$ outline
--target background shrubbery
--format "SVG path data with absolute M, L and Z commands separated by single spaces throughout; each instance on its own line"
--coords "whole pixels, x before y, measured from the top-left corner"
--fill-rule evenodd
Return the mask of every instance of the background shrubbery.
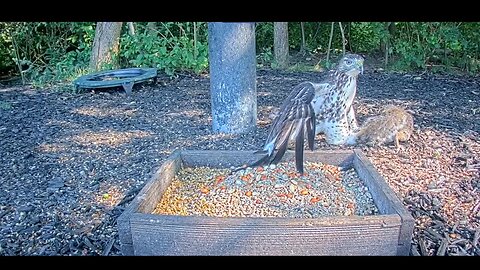
M 373 55 L 384 61 L 386 55 L 389 60 L 385 68 L 406 71 L 428 69 L 434 71 L 447 71 L 458 70 L 477 74 L 479 67 L 480 22 L 398 22 L 389 24 L 381 22 L 343 22 L 347 43 L 346 50 Z M 25 81 L 39 84 L 69 81 L 87 72 L 95 30 L 96 22 L 0 22 L 0 78 L 23 75 Z M 155 67 L 170 75 L 182 70 L 193 71 L 199 73 L 208 70 L 207 22 L 163 22 L 150 24 L 146 23 L 134 23 L 136 35 L 129 35 L 126 22 L 122 29 L 118 59 L 121 67 Z M 304 52 L 320 56 L 326 53 L 332 23 L 304 22 L 305 42 Z M 257 60 L 260 64 L 269 65 L 273 60 L 273 22 L 263 22 L 256 25 Z M 292 55 L 302 48 L 301 22 L 290 22 L 288 26 L 290 50 Z M 342 41 L 337 23 L 331 48 L 337 51 L 342 49 Z

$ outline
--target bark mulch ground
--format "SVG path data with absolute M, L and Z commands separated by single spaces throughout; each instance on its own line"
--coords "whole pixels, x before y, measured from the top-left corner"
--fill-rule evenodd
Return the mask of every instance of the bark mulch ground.
M 254 150 L 262 146 L 271 122 L 270 115 L 281 103 L 293 86 L 305 80 L 316 81 L 318 72 L 283 72 L 271 70 L 258 70 L 258 127 L 256 131 L 241 135 L 214 134 L 211 129 L 209 81 L 207 76 L 182 75 L 173 80 L 162 79 L 155 85 L 135 87 L 132 96 L 127 96 L 120 90 L 76 94 L 14 86 L 0 88 L 0 255 L 120 255 L 116 219 L 166 157 L 176 149 Z M 361 147 L 413 215 L 416 221 L 411 255 L 480 255 L 480 84 L 479 78 L 447 75 L 384 73 L 368 70 L 360 77 L 357 98 L 354 104 L 361 124 L 367 116 L 377 114 L 384 104 L 399 104 L 414 114 L 415 131 L 411 139 L 398 149 L 390 145 L 378 147 Z M 347 148 L 328 146 L 321 135 L 316 140 L 316 149 L 330 149 Z

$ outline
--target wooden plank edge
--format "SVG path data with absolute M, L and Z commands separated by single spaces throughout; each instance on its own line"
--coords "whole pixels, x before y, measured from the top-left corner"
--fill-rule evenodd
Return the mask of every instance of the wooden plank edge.
M 138 212 L 139 208 L 145 197 L 145 195 L 151 188 L 155 184 L 155 180 L 159 179 L 161 173 L 170 162 L 174 162 L 176 160 L 180 160 L 180 152 L 174 152 L 161 166 L 157 169 L 150 179 L 140 191 L 126 208 L 122 214 L 117 218 L 117 226 L 119 234 L 119 240 L 123 255 L 133 255 L 133 243 L 131 227 L 131 218 L 132 214 Z
M 374 165 L 362 151 L 358 149 L 354 150 L 356 157 L 354 161 L 354 167 L 357 162 L 362 164 L 365 171 L 369 174 L 372 179 L 376 179 L 383 194 L 388 200 L 388 201 L 392 202 L 392 206 L 396 213 L 401 217 L 402 223 L 399 234 L 398 244 L 398 248 L 397 252 L 399 256 L 400 255 L 406 256 L 410 253 L 411 241 L 413 235 L 414 223 L 414 219 L 402 202 L 390 187 L 388 183 L 382 175 L 376 170 Z

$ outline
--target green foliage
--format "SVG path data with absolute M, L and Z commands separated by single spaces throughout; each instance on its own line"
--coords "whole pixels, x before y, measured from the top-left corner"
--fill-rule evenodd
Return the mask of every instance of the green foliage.
M 269 51 L 273 51 L 273 37 L 274 27 L 273 22 L 261 22 L 255 24 L 255 38 L 257 53 L 263 53 Z
M 382 39 L 387 38 L 388 32 L 383 23 L 375 22 L 353 22 L 349 24 L 350 29 L 349 36 L 349 41 L 352 45 L 352 49 L 357 52 L 365 52 L 363 53 L 373 52 L 379 49 Z
M 197 23 L 197 32 L 201 32 L 202 36 L 198 34 L 196 44 L 194 38 L 193 23 L 161 23 L 154 32 L 150 31 L 146 28 L 132 36 L 126 33 L 122 36 L 120 44 L 120 58 L 122 66 L 147 67 L 155 67 L 169 75 L 173 75 L 176 70 L 192 70 L 198 73 L 205 71 L 208 66 L 208 49 L 206 33 L 206 23 Z
M 81 73 L 86 68 L 89 59 L 92 42 L 94 35 L 94 23 L 44 22 L 21 22 L 19 23 L 4 23 L 0 36 L 4 37 L 2 41 L 3 46 L 8 48 L 8 53 L 6 57 L 10 62 L 11 68 L 15 68 L 18 73 L 20 68 L 27 81 L 33 83 L 33 85 L 43 85 L 54 82 L 56 83 L 67 80 L 75 74 Z
M 304 25 L 306 49 L 311 51 L 320 49 L 322 50 L 327 47 L 330 28 L 330 23 L 309 22 L 305 22 Z M 256 24 L 256 39 L 257 53 L 261 53 L 268 49 L 273 50 L 274 22 L 261 22 Z M 289 43 L 289 47 L 294 50 L 299 50 L 302 42 L 301 27 L 301 22 L 289 22 L 288 25 Z M 341 46 L 340 39 L 337 44 Z
M 0 73 L 4 70 L 19 74 L 21 69 L 27 83 L 31 83 L 35 86 L 45 86 L 52 83 L 69 82 L 88 72 L 88 68 L 95 31 L 95 22 L 21 22 L 19 23 L 0 23 L 0 57 L 5 60 L 0 62 Z M 171 75 L 178 70 L 192 70 L 196 72 L 203 72 L 208 66 L 208 52 L 206 23 L 195 23 L 197 41 L 194 37 L 193 23 L 189 22 L 176 23 L 172 22 L 158 23 L 154 29 L 148 29 L 147 23 L 136 23 L 136 36 L 130 36 L 124 27 L 122 32 L 119 57 L 121 68 L 128 67 L 156 67 Z M 110 69 L 115 67 L 106 65 L 102 69 Z
M 272 64 L 273 64 L 274 59 L 273 52 L 273 48 L 269 47 L 261 49 L 263 50 L 261 51 L 263 52 L 257 53 L 256 59 L 257 57 L 257 65 L 260 67 L 269 66 Z
M 329 35 L 330 31 L 330 23 L 320 22 L 305 22 L 304 27 L 306 50 L 311 51 L 321 52 L 325 51 L 328 46 Z M 289 22 L 289 45 L 292 50 L 299 51 L 301 47 L 302 43 L 302 39 L 301 22 Z M 341 48 L 341 41 L 339 38 L 338 43 L 335 39 L 334 43 L 339 45 Z
M 458 69 L 474 73 L 480 70 L 479 46 L 480 42 L 480 22 L 393 22 L 395 31 L 391 33 L 388 28 L 388 24 L 384 22 L 343 22 L 343 26 L 347 42 L 347 50 L 358 53 L 374 54 L 384 56 L 384 50 L 388 50 L 391 67 L 400 70 L 415 70 L 419 69 L 442 70 L 448 71 L 452 69 Z M 326 54 L 331 26 L 331 22 L 305 22 L 304 27 L 306 46 L 307 51 L 315 54 L 319 53 Z M 262 60 L 262 65 L 266 65 L 268 53 L 272 51 L 273 41 L 273 22 L 268 22 L 257 23 L 256 33 L 257 39 L 257 52 Z M 302 40 L 300 22 L 289 22 L 289 44 L 292 51 L 300 49 Z M 337 52 L 342 49 L 342 41 L 338 24 L 335 21 L 331 52 Z M 329 65 L 324 61 L 320 61 L 324 66 Z M 382 46 L 388 44 L 388 47 Z
M 12 47 L 10 35 L 9 37 L 8 32 L 9 23 L 0 22 L 0 60 L 1 58 L 0 65 L 0 74 L 5 74 L 11 72 L 15 66 L 15 62 L 13 60 L 11 56 Z
M 419 69 L 434 68 L 442 70 L 448 70 L 452 68 L 458 68 L 472 72 L 477 72 L 479 68 L 478 56 L 480 37 L 478 33 L 480 29 L 479 23 L 438 22 L 420 23 L 422 22 L 402 22 L 397 24 L 398 35 L 394 37 L 394 54 L 397 54 L 399 58 L 394 67 L 401 69 Z
M 422 69 L 446 71 L 459 70 L 477 73 L 480 69 L 480 22 L 395 22 L 392 29 L 388 29 L 388 22 L 342 22 L 347 42 L 347 50 L 358 53 L 372 54 L 383 58 L 387 50 L 390 68 L 401 70 L 411 70 Z M 0 22 L 0 76 L 21 74 L 27 83 L 39 86 L 62 82 L 68 83 L 87 72 L 95 33 L 95 22 Z M 125 22 L 122 31 L 118 57 L 120 68 L 135 67 L 155 67 L 170 75 L 182 70 L 190 70 L 198 73 L 206 71 L 208 67 L 208 34 L 206 22 L 164 22 L 151 24 L 141 22 L 135 24 L 135 36 L 129 35 Z M 332 22 L 304 22 L 306 52 L 320 56 L 320 64 L 328 69 L 329 64 L 322 58 L 326 55 Z M 256 28 L 257 62 L 259 66 L 273 66 L 273 22 L 258 22 Z M 289 42 L 291 55 L 300 50 L 302 43 L 301 22 L 289 22 Z M 342 50 L 342 41 L 338 25 L 336 21 L 332 43 L 331 59 Z M 293 69 L 304 69 L 302 65 Z

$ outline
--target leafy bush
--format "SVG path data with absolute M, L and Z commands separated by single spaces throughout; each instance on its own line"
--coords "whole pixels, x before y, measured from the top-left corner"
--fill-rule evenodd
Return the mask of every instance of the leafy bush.
M 349 40 L 355 52 L 362 52 L 366 53 L 373 52 L 380 49 L 381 40 L 385 39 L 388 34 L 383 23 L 375 22 L 350 22 Z
M 450 71 L 454 69 L 477 73 L 480 69 L 480 22 L 394 22 L 389 30 L 385 22 L 343 22 L 347 44 L 347 50 L 369 54 L 380 52 L 384 55 L 386 48 L 391 68 L 405 70 L 426 69 Z M 48 83 L 68 82 L 87 72 L 95 31 L 95 22 L 0 22 L 0 76 L 21 73 L 26 81 L 38 85 L 44 85 Z M 121 35 L 119 56 L 120 67 L 155 67 L 171 75 L 180 70 L 205 71 L 208 67 L 208 43 L 207 22 L 171 22 L 151 23 L 141 22 L 134 24 L 136 32 L 133 36 L 129 34 L 125 22 Z M 304 22 L 306 50 L 314 54 L 326 54 L 332 22 Z M 273 58 L 273 22 L 258 22 L 256 26 L 256 38 L 257 60 L 260 65 L 271 65 Z M 289 22 L 289 43 L 292 54 L 301 48 L 302 42 L 301 22 Z M 335 30 L 332 42 L 332 51 L 337 52 L 343 48 L 338 23 L 335 23 Z
M 257 54 L 262 53 L 268 51 L 273 51 L 273 34 L 274 30 L 273 22 L 260 22 L 255 24 L 255 39 Z
M 69 80 L 72 74 L 79 73 L 87 67 L 94 33 L 94 23 L 36 22 L 20 22 L 16 23 L 4 23 L 0 36 L 4 36 L 2 45 L 8 48 L 8 53 L 5 53 L 5 57 L 10 61 L 11 69 L 16 68 L 18 73 L 20 68 L 24 74 L 26 79 L 36 84 L 41 84 Z
M 306 49 L 310 51 L 317 49 L 326 50 L 330 31 L 330 23 L 310 22 L 305 22 L 304 25 Z M 273 50 L 274 22 L 261 22 L 256 24 L 256 37 L 257 53 L 262 53 L 269 50 Z M 302 41 L 301 26 L 301 22 L 289 22 L 288 25 L 289 43 L 289 47 L 294 50 L 300 50 Z M 339 40 L 334 42 L 341 47 L 341 41 Z
M 173 75 L 176 70 L 192 70 L 198 73 L 206 70 L 208 66 L 208 48 L 205 29 L 207 24 L 203 23 L 196 26 L 203 36 L 195 42 L 193 31 L 193 23 L 163 23 L 153 32 L 145 28 L 142 32 L 138 32 L 133 36 L 126 33 L 122 36 L 120 44 L 120 58 L 122 66 L 149 67 L 155 67 L 166 72 L 166 74 Z
M 398 35 L 394 37 L 394 53 L 399 55 L 399 59 L 394 66 L 400 69 L 436 67 L 437 69 L 446 70 L 453 68 L 458 68 L 472 72 L 478 71 L 478 56 L 480 37 L 478 33 L 479 23 L 438 22 L 421 23 L 419 22 L 402 22 L 397 24 Z
M 5 74 L 7 74 L 13 71 L 15 67 L 15 63 L 12 58 L 11 55 L 12 47 L 11 38 L 8 33 L 8 27 L 9 27 L 8 23 L 0 22 L 0 59 L 2 59 L 0 62 L 0 75 Z
M 383 56 L 387 50 L 393 61 L 389 61 L 392 68 L 400 70 L 415 70 L 419 69 L 444 70 L 459 69 L 471 72 L 478 72 L 480 68 L 479 50 L 480 38 L 480 23 L 474 22 L 392 22 L 394 31 L 390 32 L 387 23 L 381 22 L 344 22 L 343 26 L 347 43 L 347 49 L 357 53 L 373 54 L 381 51 Z M 326 53 L 330 34 L 331 22 L 304 22 L 306 48 L 312 53 Z M 257 50 L 263 65 L 272 50 L 273 42 L 273 22 L 257 23 L 256 33 L 257 41 Z M 301 28 L 299 22 L 289 22 L 289 43 L 291 50 L 299 50 L 301 46 Z M 336 51 L 342 50 L 342 42 L 338 24 L 335 23 L 331 50 Z M 389 43 L 388 47 L 381 46 Z

